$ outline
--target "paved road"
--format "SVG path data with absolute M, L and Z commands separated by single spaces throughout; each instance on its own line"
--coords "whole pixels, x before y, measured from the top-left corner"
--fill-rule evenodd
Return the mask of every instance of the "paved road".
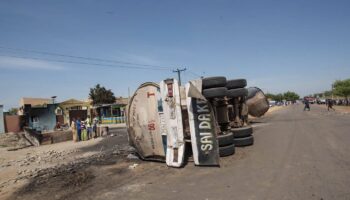
M 146 199 L 150 200 L 183 199 L 201 200 L 212 199 L 229 199 L 258 200 L 262 199 L 271 200 L 292 199 L 299 200 L 308 199 L 332 199 L 350 199 L 350 116 L 332 112 L 327 112 L 325 108 L 313 106 L 311 111 L 302 111 L 302 106 L 290 106 L 258 120 L 255 124 L 255 145 L 250 147 L 236 149 L 236 155 L 220 159 L 221 168 L 195 167 L 191 162 L 181 169 L 167 168 L 164 163 L 134 161 L 108 166 L 93 166 L 88 173 L 93 173 L 95 178 L 88 182 L 78 186 L 79 190 L 75 189 L 59 198 L 59 193 L 70 188 L 60 188 L 47 192 L 50 187 L 58 183 L 47 184 L 41 188 L 41 194 L 37 197 L 31 199 L 48 199 L 54 192 L 57 199 Z M 127 167 L 136 162 L 140 164 L 135 169 L 131 170 Z M 21 198 L 28 199 L 25 193 Z
M 220 169 L 192 167 L 191 163 L 173 176 L 166 176 L 156 182 L 146 186 L 136 193 L 125 194 L 125 198 L 136 199 L 274 199 L 278 200 L 285 199 L 350 199 L 350 116 L 345 116 L 335 113 L 329 113 L 323 108 L 313 106 L 310 112 L 303 112 L 301 106 L 291 106 L 283 110 L 278 111 L 272 115 L 267 117 L 261 121 L 266 123 L 256 123 L 255 142 L 254 146 L 238 150 L 237 155 L 222 160 L 223 165 Z

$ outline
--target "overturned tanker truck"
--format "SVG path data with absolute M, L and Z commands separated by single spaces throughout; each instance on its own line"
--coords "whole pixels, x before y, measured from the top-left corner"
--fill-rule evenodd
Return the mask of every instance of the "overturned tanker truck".
M 141 159 L 165 162 L 169 167 L 182 167 L 188 158 L 192 157 L 196 166 L 219 166 L 220 157 L 234 155 L 236 147 L 242 147 L 254 144 L 253 130 L 249 123 L 248 116 L 260 117 L 268 111 L 269 105 L 266 97 L 260 89 L 255 87 L 251 88 L 246 88 L 248 82 L 244 79 L 239 79 L 227 80 L 226 77 L 208 77 L 206 78 L 189 81 L 185 86 L 181 86 L 176 79 L 167 79 L 162 81 L 158 84 L 149 82 L 142 84 L 136 91 L 130 100 L 127 110 L 127 126 L 129 143 L 136 149 L 137 153 Z

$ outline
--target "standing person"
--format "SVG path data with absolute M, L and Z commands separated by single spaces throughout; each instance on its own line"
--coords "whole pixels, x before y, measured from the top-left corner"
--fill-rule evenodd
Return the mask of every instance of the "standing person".
M 98 137 L 97 130 L 98 119 L 96 115 L 93 120 L 93 128 L 94 138 L 97 138 Z
M 304 105 L 305 103 L 304 110 L 304 112 L 307 108 L 309 112 L 310 110 L 310 104 L 308 99 L 306 99 L 308 98 L 304 99 Z
M 91 123 L 90 116 L 87 116 L 87 119 L 85 121 L 87 132 L 87 139 L 92 139 L 92 132 Z
M 82 120 L 81 123 L 81 137 L 82 141 L 86 141 L 87 139 L 87 132 L 86 127 L 85 120 Z
M 71 122 L 71 125 L 70 126 L 72 130 L 73 141 L 76 142 L 77 142 L 77 137 L 78 139 L 77 134 L 77 129 L 75 119 L 74 117 Z
M 330 109 L 334 111 L 336 110 L 333 108 L 333 100 L 332 99 L 328 99 L 327 102 L 327 108 L 328 112 Z
M 81 122 L 79 117 L 76 122 L 76 127 L 78 139 L 78 141 L 81 141 Z

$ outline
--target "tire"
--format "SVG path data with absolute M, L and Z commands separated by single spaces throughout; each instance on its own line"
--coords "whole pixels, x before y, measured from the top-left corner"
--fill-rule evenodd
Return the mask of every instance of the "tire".
M 246 88 L 238 88 L 236 89 L 231 89 L 227 91 L 227 97 L 232 98 L 242 97 L 247 96 L 248 92 Z
M 254 144 L 254 138 L 251 134 L 251 136 L 243 138 L 234 138 L 234 141 L 233 139 L 235 146 L 240 147 L 249 146 Z
M 251 136 L 253 132 L 253 130 L 251 126 L 244 126 L 246 127 L 236 128 L 231 129 L 231 130 L 233 133 L 234 138 L 243 138 Z
M 228 132 L 230 133 L 223 135 L 219 135 L 217 136 L 219 147 L 227 146 L 228 145 L 232 145 L 233 143 L 234 136 L 232 132 Z
M 232 155 L 235 153 L 235 145 L 233 144 L 230 145 L 221 147 L 219 147 L 219 153 L 220 157 L 224 157 Z
M 226 86 L 228 89 L 232 89 L 243 88 L 247 86 L 247 82 L 246 79 L 234 79 L 232 80 L 228 80 Z
M 216 76 L 218 77 L 207 77 L 202 79 L 202 88 L 205 89 L 220 87 L 225 87 L 226 85 L 226 77 L 220 76 Z
M 204 89 L 202 93 L 204 97 L 209 98 L 209 99 L 212 98 L 221 98 L 226 96 L 227 92 L 227 88 L 225 87 L 216 87 L 218 88 L 214 88 Z

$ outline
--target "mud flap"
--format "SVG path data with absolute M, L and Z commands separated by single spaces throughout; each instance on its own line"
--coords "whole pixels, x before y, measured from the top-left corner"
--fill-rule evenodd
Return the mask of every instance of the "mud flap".
M 192 81 L 186 85 L 187 101 L 187 106 L 188 110 L 189 120 L 191 135 L 191 141 L 194 161 L 195 165 L 204 166 L 219 166 L 219 150 L 217 138 L 216 133 L 215 119 L 212 108 L 209 102 L 200 94 L 201 88 L 201 83 Z

